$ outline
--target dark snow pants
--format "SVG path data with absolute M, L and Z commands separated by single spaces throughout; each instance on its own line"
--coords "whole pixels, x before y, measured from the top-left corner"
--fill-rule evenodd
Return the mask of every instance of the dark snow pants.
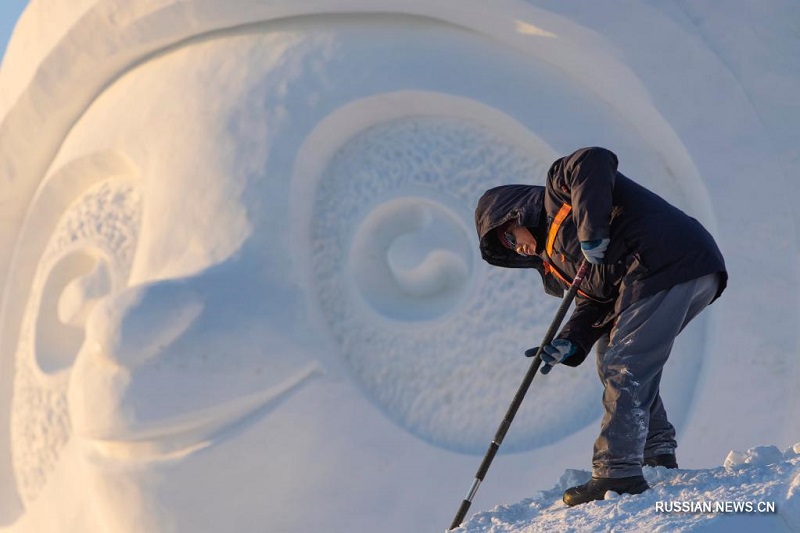
M 690 321 L 710 303 L 716 294 L 719 282 L 717 274 L 710 274 L 681 284 L 634 303 L 620 313 L 610 334 L 602 338 L 596 345 L 598 372 L 604 388 L 603 401 L 605 412 L 601 425 L 601 432 L 594 445 L 593 476 L 614 478 L 641 475 L 643 458 L 672 452 L 676 449 L 675 430 L 668 419 L 659 392 L 662 369 L 667 360 L 676 337 Z

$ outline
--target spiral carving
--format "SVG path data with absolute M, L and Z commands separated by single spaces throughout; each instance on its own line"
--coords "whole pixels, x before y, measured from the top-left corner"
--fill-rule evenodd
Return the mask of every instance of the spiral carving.
M 312 233 L 314 277 L 321 310 L 349 368 L 376 404 L 401 426 L 427 441 L 449 449 L 475 453 L 484 447 L 491 430 L 483 421 L 499 420 L 504 401 L 511 398 L 524 362 L 518 355 L 543 333 L 559 302 L 542 296 L 537 275 L 487 267 L 479 257 L 472 212 L 476 200 L 484 190 L 502 182 L 536 182 L 545 172 L 549 161 L 540 161 L 487 128 L 464 118 L 427 116 L 393 119 L 356 135 L 337 152 L 323 173 L 316 195 Z M 597 393 L 591 375 L 585 372 L 561 377 L 560 387 L 569 387 L 575 401 L 555 418 L 548 409 L 522 409 L 516 423 L 524 428 L 508 439 L 509 449 L 526 449 L 559 439 L 597 417 L 589 397 Z
M 23 318 L 16 356 L 16 374 L 14 380 L 14 408 L 11 414 L 11 455 L 19 493 L 25 505 L 30 505 L 37 497 L 56 464 L 60 453 L 71 432 L 66 396 L 69 371 L 83 341 L 86 318 L 97 301 L 123 286 L 128 277 L 137 240 L 141 200 L 137 187 L 127 179 L 118 178 L 101 182 L 87 189 L 61 216 L 38 263 Z

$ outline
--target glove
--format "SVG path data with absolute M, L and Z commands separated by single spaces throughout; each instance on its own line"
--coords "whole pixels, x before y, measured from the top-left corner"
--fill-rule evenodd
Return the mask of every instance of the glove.
M 576 353 L 577 347 L 574 343 L 566 339 L 554 339 L 551 343 L 543 347 L 541 359 L 544 364 L 540 370 L 542 374 L 548 374 L 555 365 L 561 363 L 566 359 Z
M 594 265 L 598 265 L 602 263 L 606 251 L 610 242 L 609 238 L 589 241 L 580 241 L 580 247 L 582 252 L 588 262 Z
M 539 349 L 539 346 L 536 346 L 525 351 L 524 353 L 525 357 L 526 357 L 530 358 L 535 356 Z

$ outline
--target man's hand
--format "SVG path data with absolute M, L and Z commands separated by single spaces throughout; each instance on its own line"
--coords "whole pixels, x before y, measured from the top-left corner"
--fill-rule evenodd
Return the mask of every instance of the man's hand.
M 598 265 L 602 263 L 606 251 L 610 242 L 609 238 L 589 241 L 580 241 L 580 247 L 582 252 L 588 262 L 594 265 Z
M 574 343 L 566 339 L 555 339 L 549 344 L 544 346 L 540 357 L 544 364 L 539 371 L 543 374 L 548 374 L 555 365 L 561 363 L 566 359 L 576 353 L 577 347 Z

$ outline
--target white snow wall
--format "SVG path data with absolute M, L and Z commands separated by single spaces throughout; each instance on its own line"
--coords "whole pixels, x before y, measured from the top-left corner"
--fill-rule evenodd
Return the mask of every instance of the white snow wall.
M 0 272 L 5 280 L 0 328 L 0 521 L 15 530 L 56 530 L 70 520 L 78 530 L 223 529 L 233 520 L 243 529 L 269 522 L 273 530 L 394 528 L 402 532 L 448 523 L 525 369 L 519 353 L 539 341 L 558 303 L 541 295 L 535 275 L 489 268 L 479 260 L 470 214 L 482 190 L 500 183 L 540 183 L 552 159 L 583 145 L 606 145 L 620 156 L 621 170 L 687 210 L 713 230 L 732 273 L 729 291 L 679 340 L 662 389 L 679 431 L 683 466 L 716 465 L 728 450 L 767 442 L 785 446 L 797 441 L 797 215 L 797 152 L 790 138 L 798 113 L 796 8 L 785 1 L 762 8 L 698 6 L 681 2 L 572 7 L 559 2 L 387 1 L 251 2 L 83 2 L 75 10 L 65 2 L 33 1 L 22 17 L 0 72 L 0 174 L 5 221 L 0 228 Z M 586 465 L 599 415 L 599 390 L 591 363 L 536 382 L 503 449 L 475 507 L 519 499 L 549 485 L 566 468 Z

